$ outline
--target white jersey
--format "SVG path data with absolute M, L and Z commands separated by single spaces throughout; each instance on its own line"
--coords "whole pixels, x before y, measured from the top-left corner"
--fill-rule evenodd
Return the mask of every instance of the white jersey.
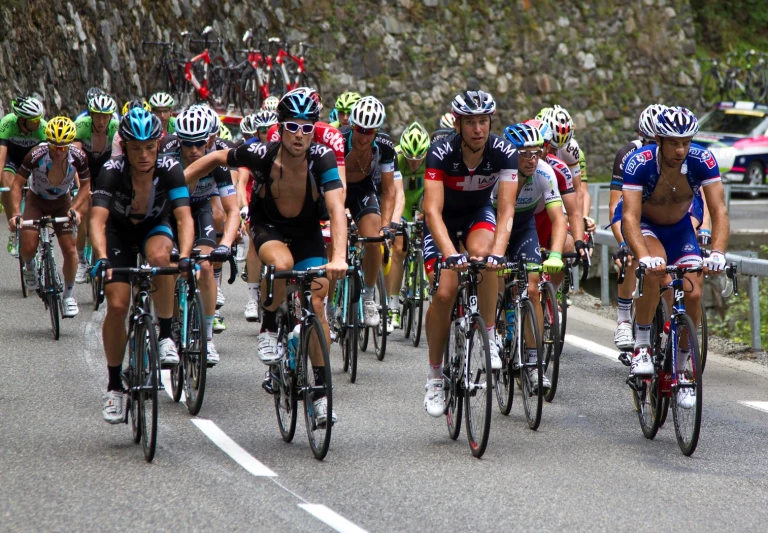
M 574 179 L 581 178 L 581 169 L 579 161 L 581 152 L 577 141 L 572 137 L 568 144 L 558 150 L 555 155 L 564 162 L 569 168 Z
M 518 194 L 515 206 L 515 216 L 514 221 L 515 227 L 527 220 L 540 210 L 539 205 L 543 206 L 542 209 L 552 205 L 563 205 L 561 199 L 554 170 L 548 163 L 540 158 L 533 176 L 525 177 L 519 170 Z M 493 194 L 494 206 L 497 202 L 498 189 L 498 183 Z

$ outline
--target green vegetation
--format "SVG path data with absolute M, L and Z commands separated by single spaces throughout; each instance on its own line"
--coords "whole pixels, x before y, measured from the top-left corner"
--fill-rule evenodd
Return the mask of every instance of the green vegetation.
M 768 33 L 765 29 L 768 25 L 768 11 L 765 0 L 691 0 L 696 28 L 696 39 L 700 46 L 698 51 L 710 56 L 718 56 L 730 51 L 743 52 L 753 48 L 761 51 L 768 52 Z

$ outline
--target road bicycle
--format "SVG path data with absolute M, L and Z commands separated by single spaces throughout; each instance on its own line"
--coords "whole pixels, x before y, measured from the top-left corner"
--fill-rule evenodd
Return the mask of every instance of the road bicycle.
M 424 310 L 424 303 L 429 299 L 429 285 L 424 266 L 423 241 L 425 224 L 423 220 L 416 220 L 416 208 L 414 205 L 413 210 L 412 222 L 405 222 L 404 244 L 407 248 L 407 254 L 404 261 L 404 269 L 403 286 L 401 290 L 401 297 L 403 302 L 402 321 L 405 338 L 412 338 L 413 347 L 418 347 L 420 342 Z
M 704 266 L 668 266 L 665 271 L 673 276 L 671 284 L 662 290 L 673 290 L 673 303 L 669 320 L 664 323 L 663 298 L 660 299 L 651 329 L 651 356 L 655 372 L 649 376 L 629 376 L 626 381 L 633 392 L 633 399 L 644 436 L 649 439 L 653 439 L 666 417 L 666 411 L 671 405 L 677 442 L 684 455 L 689 456 L 694 453 L 699 440 L 703 402 L 702 362 L 697 333 L 692 320 L 686 313 L 684 298 L 686 290 L 684 281 L 686 273 L 702 273 Z M 636 271 L 637 277 L 636 296 L 642 297 L 646 267 L 641 264 Z M 732 282 L 733 293 L 738 294 L 735 263 L 726 267 L 726 275 Z
M 484 454 L 489 439 L 491 418 L 493 386 L 488 332 L 485 323 L 479 313 L 478 308 L 477 286 L 486 264 L 481 261 L 468 261 L 466 271 L 458 273 L 459 281 L 457 298 L 452 308 L 450 330 L 444 353 L 443 369 L 445 380 L 445 412 L 450 439 L 456 440 L 460 434 L 462 411 L 465 410 L 467 436 L 472 455 L 479 458 Z M 441 272 L 446 267 L 445 263 L 436 263 L 432 294 L 436 293 L 439 287 Z
M 147 93 L 151 94 L 162 91 L 171 94 L 177 102 L 182 103 L 184 96 L 189 93 L 189 85 L 184 75 L 184 67 L 187 61 L 175 41 L 142 41 L 142 50 L 145 51 L 147 46 L 160 48 L 160 56 L 150 69 L 147 78 Z
M 294 270 L 276 271 L 275 265 L 265 265 L 266 291 L 265 307 L 272 304 L 274 296 L 274 279 L 287 279 L 287 303 L 278 308 L 277 317 L 278 349 L 287 355 L 279 362 L 270 365 L 268 376 L 271 391 L 274 396 L 275 407 L 279 430 L 284 441 L 291 442 L 295 433 L 298 400 L 303 402 L 305 422 L 310 447 L 316 459 L 323 460 L 327 454 L 332 433 L 333 391 L 328 348 L 325 332 L 319 319 L 315 316 L 312 301 L 313 284 L 316 279 L 325 276 L 325 269 Z M 320 401 L 324 396 L 326 400 L 326 421 L 318 420 L 316 402 Z M 355 267 L 349 267 L 348 275 L 355 275 Z
M 26 227 L 36 226 L 38 230 L 38 236 L 39 240 L 36 265 L 38 284 L 37 292 L 50 316 L 53 338 L 57 341 L 60 337 L 60 321 L 63 316 L 62 309 L 62 301 L 63 285 L 59 271 L 57 267 L 54 253 L 52 224 L 62 223 L 64 224 L 73 222 L 71 217 L 52 217 L 47 216 L 32 220 L 23 220 L 19 217 L 19 226 Z M 19 265 L 23 270 L 23 261 L 19 252 Z M 24 284 L 22 271 L 22 286 Z
M 285 84 L 284 89 L 284 93 L 299 87 L 311 87 L 316 89 L 318 93 L 323 94 L 318 79 L 314 74 L 306 72 L 306 61 L 304 55 L 304 49 L 313 49 L 314 46 L 304 42 L 298 42 L 298 55 L 292 55 L 289 51 L 290 44 L 285 40 L 275 37 L 270 37 L 267 42 L 278 50 L 274 55 L 275 71 L 280 71 Z
M 538 429 L 541 419 L 544 396 L 543 377 L 547 370 L 544 361 L 541 337 L 535 307 L 528 294 L 528 275 L 532 272 L 540 272 L 542 267 L 528 264 L 524 255 L 519 261 L 506 263 L 501 273 L 505 280 L 503 292 L 499 294 L 496 311 L 495 336 L 502 338 L 501 349 L 502 368 L 494 372 L 494 378 L 498 408 L 502 414 L 508 415 L 513 403 L 514 381 L 517 380 L 523 400 L 523 406 L 528 426 L 533 430 Z M 530 361 L 529 354 L 534 349 L 536 353 L 535 361 Z M 535 377 L 530 376 L 529 369 L 535 369 Z
M 750 49 L 742 56 L 734 52 L 728 54 L 724 63 L 715 58 L 709 58 L 702 60 L 710 63 L 710 67 L 703 72 L 699 85 L 699 104 L 708 110 L 721 100 L 733 100 L 746 99 L 752 101 L 763 102 L 768 94 L 768 66 L 766 62 L 767 55 Z M 742 61 L 742 65 L 734 64 L 738 60 Z
M 193 88 L 192 93 L 199 101 L 208 102 L 215 105 L 220 105 L 225 84 L 220 70 L 213 67 L 226 67 L 225 60 L 220 56 L 211 55 L 211 45 L 215 44 L 217 48 L 221 48 L 223 42 L 220 38 L 212 42 L 210 36 L 214 30 L 211 26 L 207 26 L 201 33 L 204 39 L 189 39 L 188 44 L 202 44 L 204 47 L 202 51 L 187 61 L 184 66 L 184 77 Z
M 385 357 L 388 337 L 387 324 L 389 317 L 389 302 L 383 270 L 380 267 L 374 290 L 374 297 L 373 299 L 376 303 L 379 316 L 379 323 L 376 327 L 363 325 L 359 332 L 359 340 L 360 348 L 363 352 L 367 351 L 370 339 L 373 339 L 374 353 L 379 361 L 383 361 Z M 371 237 L 359 242 L 376 243 L 382 243 L 384 247 L 383 263 L 388 263 L 390 251 L 389 246 L 384 237 Z
M 178 267 L 152 267 L 139 261 L 139 267 L 112 268 L 112 275 L 125 274 L 129 276 L 133 298 L 129 312 L 128 346 L 128 357 L 124 359 L 122 375 L 123 381 L 127 386 L 126 425 L 130 416 L 133 439 L 136 444 L 141 443 L 145 461 L 151 462 L 155 456 L 157 441 L 158 419 L 158 394 L 160 379 L 160 371 L 157 334 L 153 320 L 150 294 L 153 290 L 152 280 L 155 275 L 175 275 L 179 273 Z M 105 269 L 103 263 L 94 281 L 98 287 L 95 311 L 104 300 L 104 285 Z
M 242 41 L 246 44 L 246 48 L 233 51 L 246 55 L 246 59 L 237 66 L 242 68 L 238 81 L 240 98 L 239 105 L 242 115 L 255 112 L 261 108 L 263 101 L 271 95 L 280 96 L 285 87 L 282 70 L 274 69 L 272 57 L 261 50 L 263 42 L 258 42 L 256 48 L 251 47 L 254 37 L 252 30 L 247 30 L 243 36 Z

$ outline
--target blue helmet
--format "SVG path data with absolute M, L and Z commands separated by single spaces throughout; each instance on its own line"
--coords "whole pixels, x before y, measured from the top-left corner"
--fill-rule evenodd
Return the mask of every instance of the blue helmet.
M 339 120 L 338 117 L 338 112 L 336 108 L 333 108 L 330 113 L 329 116 L 329 122 L 336 122 Z
M 286 94 L 281 98 L 277 108 L 278 119 L 281 123 L 287 119 L 303 119 L 315 122 L 319 119 L 320 108 L 318 103 L 317 98 L 313 98 L 312 90 L 304 88 L 298 88 Z
M 162 126 L 159 118 L 139 106 L 132 109 L 121 119 L 118 132 L 122 141 L 144 141 L 158 139 L 162 136 Z
M 695 136 L 698 131 L 698 124 L 696 116 L 687 108 L 679 107 L 669 107 L 664 109 L 656 116 L 655 127 L 655 134 L 661 137 L 686 138 Z
M 520 123 L 505 127 L 504 136 L 518 148 L 527 148 L 532 147 L 539 148 L 543 146 L 544 140 L 539 130 L 531 125 L 527 124 Z

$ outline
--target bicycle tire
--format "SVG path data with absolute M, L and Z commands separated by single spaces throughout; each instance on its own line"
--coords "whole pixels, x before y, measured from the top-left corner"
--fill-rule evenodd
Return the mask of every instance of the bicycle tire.
M 409 253 L 404 260 L 404 272 L 401 290 L 401 298 L 403 302 L 401 314 L 401 318 L 403 329 L 403 334 L 405 339 L 410 339 L 413 326 L 412 308 L 415 300 L 414 296 L 413 273 L 411 268 L 413 261 Z
M 403 328 L 403 334 L 405 339 L 410 339 L 411 335 L 411 331 L 413 326 L 412 322 L 413 318 L 411 309 L 412 301 L 406 297 L 403 303 L 401 311 L 401 321 Z
M 258 81 L 258 72 L 249 65 L 241 75 L 239 80 L 240 90 L 242 97 L 241 112 L 244 116 L 250 113 L 256 112 L 261 107 L 262 101 L 261 92 Z
M 319 94 L 323 94 L 322 91 L 321 86 L 319 82 L 319 79 L 315 74 L 305 72 L 300 75 L 299 87 L 310 87 L 315 89 Z
M 124 362 L 128 365 L 123 372 L 126 377 L 126 382 L 128 390 L 128 408 L 130 416 L 132 434 L 133 442 L 138 445 L 141 441 L 142 431 L 141 414 L 139 404 L 138 392 L 136 388 L 138 383 L 136 362 L 137 358 L 136 338 L 140 338 L 139 325 L 134 322 L 130 326 L 128 340 L 129 348 L 127 361 Z
M 414 277 L 416 281 L 414 285 L 415 294 L 417 295 L 412 308 L 411 313 L 413 317 L 413 347 L 419 347 L 422 331 L 424 311 L 425 290 L 425 286 L 423 259 L 423 253 L 419 250 L 417 261 L 415 267 Z
M 60 340 L 60 322 L 61 318 L 60 309 L 56 269 L 52 247 L 48 245 L 43 255 L 45 263 L 46 277 L 44 289 L 48 303 L 47 305 L 50 317 L 54 340 Z
M 386 354 L 387 340 L 388 334 L 387 330 L 388 324 L 388 295 L 386 289 L 385 279 L 381 268 L 379 268 L 378 281 L 375 287 L 374 299 L 378 298 L 379 318 L 379 325 L 375 327 L 370 328 L 373 334 L 374 353 L 379 361 L 383 361 Z
M 663 327 L 670 317 L 669 307 L 666 301 L 662 297 L 661 302 L 661 306 L 657 308 L 657 313 L 654 318 L 652 334 L 653 334 L 655 353 L 660 354 L 666 353 L 666 345 L 662 346 L 663 336 Z M 669 406 L 669 397 L 664 396 L 661 400 L 661 408 L 659 424 L 659 428 L 663 427 L 667 417 Z
M 21 287 L 23 298 L 28 298 L 28 291 L 24 279 L 24 261 L 20 252 L 18 255 L 18 261 Z
M 568 303 L 567 291 L 561 290 L 559 303 L 559 307 L 560 315 L 559 313 L 560 331 L 560 350 L 559 355 L 562 355 L 563 351 L 567 327 Z M 563 282 L 563 284 L 570 282 L 567 278 Z
M 297 373 L 295 367 L 290 373 L 282 361 L 270 367 L 270 373 L 273 379 L 274 402 L 279 431 L 284 442 L 290 442 L 294 439 L 297 419 Z M 287 324 L 288 320 L 286 316 L 282 324 L 278 328 L 283 346 L 288 346 Z
M 514 396 L 514 387 L 513 382 L 514 378 L 511 367 L 513 348 L 515 346 L 514 339 L 509 343 L 506 342 L 506 299 L 503 292 L 498 293 L 496 311 L 496 332 L 501 335 L 504 340 L 501 357 L 502 361 L 502 368 L 494 372 L 495 378 L 495 388 L 498 409 L 505 416 L 509 415 L 512 407 Z
M 719 101 L 724 89 L 718 71 L 713 68 L 703 72 L 699 85 L 699 94 L 698 96 L 700 105 L 705 109 L 710 109 Z
M 279 65 L 275 64 L 272 69 L 268 73 L 268 77 L 267 86 L 268 92 L 267 96 L 275 96 L 279 98 L 287 91 L 287 85 Z
M 347 356 L 347 362 L 345 366 L 349 366 L 350 376 L 350 383 L 356 382 L 358 356 L 358 340 L 360 328 L 360 311 L 361 301 L 355 302 L 352 301 L 352 292 L 353 290 L 351 286 L 352 280 L 349 277 L 345 286 L 345 292 L 347 319 L 347 327 L 345 333 Z
M 157 92 L 163 92 L 170 93 L 170 74 L 167 66 L 161 62 L 156 62 L 150 69 L 147 78 L 147 94 L 153 94 Z
M 523 363 L 519 368 L 520 380 L 524 411 L 529 428 L 536 431 L 540 425 L 544 395 L 542 380 L 543 376 L 543 361 L 540 335 L 533 303 L 529 300 L 521 300 L 518 319 L 520 326 L 518 333 L 520 337 L 521 351 L 520 357 Z M 525 335 L 526 330 L 533 336 L 535 348 L 537 352 L 537 359 L 535 367 L 537 371 L 537 382 L 533 384 L 527 371 L 527 351 L 530 347 L 526 344 Z M 536 392 L 532 391 L 536 384 Z
M 304 383 L 299 378 L 299 387 L 303 389 L 304 410 L 307 433 L 310 446 L 315 458 L 322 461 L 327 454 L 329 448 L 333 424 L 329 422 L 333 412 L 333 400 L 331 372 L 325 333 L 317 317 L 312 316 L 307 318 L 303 327 L 301 343 L 301 354 L 297 359 L 301 360 Z M 317 424 L 315 417 L 314 401 L 318 391 L 312 389 L 321 388 L 320 394 L 324 393 L 327 400 L 327 420 L 324 426 Z M 324 376 L 324 383 L 316 382 L 310 358 L 310 350 L 322 356 L 323 363 L 321 372 Z
M 701 303 L 701 318 L 699 331 L 700 339 L 699 344 L 701 352 L 701 372 L 704 372 L 706 365 L 708 349 L 708 338 L 707 319 L 706 308 L 703 297 Z
M 172 337 L 176 346 L 179 347 L 179 353 L 180 361 L 178 365 L 174 365 L 171 369 L 171 378 L 172 398 L 177 404 L 180 400 L 184 389 L 184 344 L 182 336 L 184 315 L 180 302 L 183 294 L 186 294 L 187 286 L 183 278 L 179 277 L 176 282 L 174 294 L 174 309 L 172 317 Z
M 444 382 L 447 382 L 447 390 L 445 390 L 445 412 L 447 425 L 449 436 L 452 440 L 456 440 L 460 434 L 462 417 L 462 411 L 464 396 L 460 390 L 460 383 L 463 371 L 463 366 L 461 363 L 461 357 L 456 354 L 457 340 L 461 340 L 463 345 L 463 340 L 457 338 L 455 326 L 455 316 L 456 310 L 454 304 L 454 309 L 452 313 L 450 329 L 444 352 L 443 369 L 448 372 L 447 381 L 444 376 Z
M 191 415 L 198 415 L 204 400 L 207 371 L 207 341 L 204 305 L 200 292 L 196 291 L 193 299 L 187 301 L 187 344 L 184 348 L 184 387 L 187 406 Z
M 149 315 L 144 315 L 139 318 L 139 325 L 141 352 L 140 356 L 136 358 L 138 371 L 136 377 L 136 382 L 141 387 L 138 396 L 141 426 L 141 441 L 143 453 L 147 462 L 152 462 L 156 451 L 158 408 L 158 359 L 157 338 L 154 325 Z
M 493 398 L 492 375 L 488 334 L 485 323 L 480 315 L 473 315 L 469 317 L 468 361 L 469 387 L 464 389 L 466 411 L 465 416 L 466 428 L 468 441 L 472 455 L 478 458 L 484 454 L 489 440 Z M 481 345 L 479 353 L 474 352 L 478 346 L 478 340 Z
M 542 340 L 544 372 L 550 381 L 550 388 L 545 395 L 545 401 L 552 402 L 555 396 L 557 388 L 559 376 L 559 367 L 560 349 L 561 343 L 559 338 L 560 332 L 558 309 L 558 305 L 555 288 L 551 282 L 548 281 L 542 284 L 542 289 L 540 290 L 544 324 Z
M 678 383 L 673 385 L 671 402 L 676 437 L 679 446 L 684 455 L 689 456 L 693 454 L 696 449 L 700 434 L 702 409 L 703 405 L 703 391 L 701 359 L 696 332 L 691 319 L 688 315 L 683 314 L 676 317 L 677 327 L 678 349 L 681 345 L 682 340 L 687 336 L 691 353 L 689 363 L 685 365 L 684 373 L 688 381 L 692 380 L 692 387 L 695 393 L 695 400 L 693 406 L 687 409 L 680 405 L 677 392 L 680 385 L 680 376 L 678 376 Z M 687 415 L 693 412 L 690 422 L 686 420 L 688 416 Z

